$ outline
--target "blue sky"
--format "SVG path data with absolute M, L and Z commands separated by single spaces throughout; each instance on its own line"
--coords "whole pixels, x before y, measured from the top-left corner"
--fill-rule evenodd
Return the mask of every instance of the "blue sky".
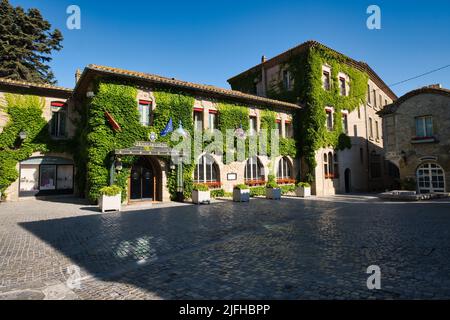
M 269 58 L 307 40 L 316 40 L 355 59 L 367 62 L 388 85 L 446 65 L 450 65 L 450 0 L 431 1 L 370 1 L 358 0 L 322 1 L 254 0 L 165 1 L 43 0 L 9 0 L 13 4 L 26 8 L 37 7 L 53 26 L 60 29 L 64 35 L 63 50 L 55 53 L 51 65 L 60 86 L 73 87 L 75 70 L 92 63 L 157 74 L 183 80 L 229 88 L 227 79 L 258 63 L 263 54 Z M 435 73 L 392 87 L 393 91 L 399 95 L 421 86 L 440 82 L 445 88 L 450 88 L 450 67 Z M 81 30 L 68 30 L 66 26 L 66 7 L 76 3 L 81 9 Z M 381 9 L 381 30 L 369 30 L 366 26 L 366 7 L 376 3 Z

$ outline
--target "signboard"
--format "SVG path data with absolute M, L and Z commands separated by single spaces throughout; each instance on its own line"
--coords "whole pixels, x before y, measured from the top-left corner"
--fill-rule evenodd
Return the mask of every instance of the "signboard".
M 235 173 L 228 173 L 227 175 L 227 179 L 228 181 L 232 181 L 237 180 L 237 174 Z

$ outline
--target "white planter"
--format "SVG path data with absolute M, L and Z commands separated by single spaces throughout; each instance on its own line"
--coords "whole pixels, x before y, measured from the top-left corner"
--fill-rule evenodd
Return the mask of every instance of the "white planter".
M 266 198 L 269 199 L 280 200 L 281 198 L 281 188 L 266 188 Z
M 99 197 L 98 204 L 101 211 L 103 213 L 107 211 L 121 211 L 121 194 L 117 194 L 119 195 L 112 196 L 102 195 Z
M 296 196 L 301 197 L 310 197 L 311 195 L 311 188 L 309 187 L 299 187 L 301 186 L 297 187 L 295 191 L 296 195 Z
M 233 189 L 233 201 L 238 202 L 248 202 L 250 199 L 250 189 Z
M 203 191 L 193 190 L 192 193 L 192 199 L 193 203 L 199 204 L 203 203 L 207 203 L 209 204 L 211 199 L 210 195 L 210 191 Z

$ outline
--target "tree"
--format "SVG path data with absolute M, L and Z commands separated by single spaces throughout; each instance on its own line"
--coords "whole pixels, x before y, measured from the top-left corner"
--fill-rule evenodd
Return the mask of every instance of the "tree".
M 59 51 L 62 47 L 61 42 L 64 38 L 58 29 L 51 30 L 51 24 L 43 18 L 39 10 L 34 8 L 26 11 L 21 7 L 13 7 L 8 0 L 0 0 L 0 77 L 16 80 L 22 80 L 41 83 L 55 84 L 54 74 L 48 64 L 52 59 L 50 55 L 52 51 Z

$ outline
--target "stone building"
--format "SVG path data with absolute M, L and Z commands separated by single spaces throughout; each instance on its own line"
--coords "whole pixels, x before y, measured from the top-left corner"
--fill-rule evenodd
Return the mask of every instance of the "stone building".
M 0 97 L 2 105 L 5 105 L 5 94 L 37 95 L 45 100 L 42 115 L 48 123 L 48 134 L 53 141 L 72 143 L 71 139 L 78 135 L 89 136 L 97 126 L 112 132 L 107 117 L 100 116 L 101 121 L 89 129 L 89 110 L 92 106 L 92 101 L 98 93 L 98 84 L 109 81 L 138 89 L 133 107 L 137 110 L 139 118 L 137 125 L 150 130 L 157 117 L 158 101 L 155 97 L 155 90 L 163 90 L 193 97 L 193 105 L 185 108 L 192 108 L 191 119 L 196 130 L 207 131 L 216 129 L 220 115 L 218 105 L 224 101 L 233 105 L 238 105 L 248 110 L 248 117 L 241 121 L 248 121 L 250 129 L 257 133 L 260 129 L 263 110 L 269 110 L 274 113 L 280 136 L 291 140 L 293 113 L 301 108 L 299 105 L 225 89 L 182 81 L 149 74 L 89 64 L 77 78 L 76 86 L 73 90 L 46 85 L 6 80 L 0 80 Z M 94 184 L 92 176 L 85 175 L 79 186 L 75 183 L 77 172 L 81 176 L 91 164 L 89 158 L 82 155 L 90 152 L 79 145 L 74 147 L 72 154 L 53 152 L 35 152 L 28 158 L 20 161 L 15 165 L 20 177 L 4 190 L 8 200 L 16 200 L 22 197 L 38 196 L 56 194 L 78 193 L 86 195 L 90 185 Z M 102 166 L 96 171 L 115 171 L 114 163 L 121 158 L 132 156 L 136 159 L 130 166 L 130 173 L 126 180 L 125 190 L 126 194 L 125 201 L 169 201 L 171 197 L 168 178 L 175 167 L 170 160 L 170 151 L 164 143 L 159 143 L 158 139 L 145 138 L 141 141 L 137 140 L 125 148 L 114 148 L 104 157 Z M 288 155 L 280 155 L 273 159 L 265 155 L 261 155 L 225 164 L 220 155 L 210 154 L 201 154 L 199 162 L 195 167 L 192 178 L 195 183 L 204 183 L 215 189 L 231 191 L 234 185 L 244 183 L 254 186 L 264 185 L 272 171 L 280 184 L 294 183 L 299 168 L 294 158 Z M 10 119 L 3 108 L 0 117 L 0 127 L 2 131 Z M 113 114 L 119 123 L 123 120 L 129 110 L 121 110 Z M 77 156 L 79 167 L 73 161 Z M 125 97 L 118 97 L 119 104 Z M 105 104 L 105 111 L 112 112 Z M 27 127 L 19 128 L 26 133 Z M 178 123 L 174 123 L 174 129 L 178 128 Z M 83 122 L 83 114 L 88 116 Z M 78 145 L 80 140 L 74 140 Z
M 401 178 L 404 182 L 408 181 L 415 183 L 406 187 L 412 188 L 421 193 L 438 192 L 450 192 L 450 184 L 450 90 L 442 88 L 438 85 L 433 85 L 410 91 L 378 113 L 383 117 L 383 132 L 385 139 L 386 157 L 398 167 Z
M 315 151 L 315 159 L 317 164 L 313 171 L 314 179 L 312 187 L 314 193 L 318 195 L 326 195 L 338 193 L 382 190 L 392 184 L 392 177 L 389 163 L 385 161 L 383 150 L 384 140 L 382 134 L 382 119 L 376 112 L 396 100 L 396 96 L 376 73 L 365 62 L 357 61 L 319 43 L 315 41 L 307 41 L 270 59 L 262 58 L 261 63 L 229 79 L 232 89 L 277 99 L 299 103 L 305 106 L 309 105 L 308 96 L 311 91 L 311 84 L 304 79 L 322 79 L 320 90 L 324 92 L 334 92 L 334 96 L 328 100 L 336 100 L 343 96 L 352 96 L 356 79 L 352 78 L 355 73 L 360 72 L 367 75 L 367 80 L 363 85 L 366 90 L 365 94 L 366 100 L 353 106 L 352 110 L 341 110 L 337 111 L 332 102 L 320 106 L 327 131 L 333 132 L 337 119 L 343 119 L 343 132 L 351 138 L 351 147 L 339 151 L 333 146 L 325 145 Z M 307 63 L 310 59 L 312 50 L 318 50 L 326 52 L 321 59 L 321 65 L 310 67 Z M 338 71 L 335 66 L 340 66 Z M 303 166 L 302 171 L 307 167 Z

